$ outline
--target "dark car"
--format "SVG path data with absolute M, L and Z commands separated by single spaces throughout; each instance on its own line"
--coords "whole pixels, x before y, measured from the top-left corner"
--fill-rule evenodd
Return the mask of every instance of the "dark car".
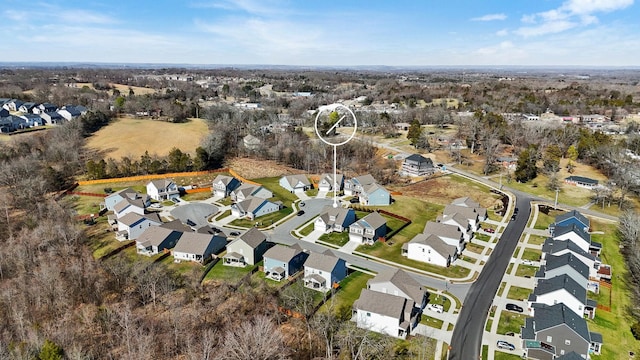
M 516 214 L 517 215 L 519 211 L 520 210 L 516 207 L 514 210 L 514 214 Z
M 305 213 L 304 210 L 300 210 L 297 212 L 297 216 L 305 215 L 303 214 Z
M 515 304 L 511 303 L 507 303 L 505 307 L 508 310 L 517 312 L 521 313 L 523 312 L 523 308 Z
M 511 221 L 514 221 L 516 218 L 516 214 L 513 214 L 511 218 Z
M 355 197 L 349 200 L 351 204 L 352 203 L 357 203 L 359 202 L 359 198 L 357 197 Z
M 234 231 L 230 232 L 230 235 L 233 236 L 238 236 L 241 234 L 239 233 L 241 232 Z
M 303 203 L 302 201 L 300 204 L 301 207 L 304 207 L 305 205 L 304 201 Z

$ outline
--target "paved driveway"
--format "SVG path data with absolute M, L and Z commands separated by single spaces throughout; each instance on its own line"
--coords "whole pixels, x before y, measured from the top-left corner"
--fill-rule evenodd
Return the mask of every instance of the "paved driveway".
M 217 207 L 213 205 L 201 202 L 194 202 L 178 206 L 171 210 L 171 215 L 175 218 L 180 219 L 180 221 L 193 227 L 200 227 L 208 224 L 207 218 L 218 211 Z

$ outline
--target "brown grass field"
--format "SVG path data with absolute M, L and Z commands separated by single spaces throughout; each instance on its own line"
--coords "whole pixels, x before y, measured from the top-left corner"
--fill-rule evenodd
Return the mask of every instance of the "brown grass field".
M 124 156 L 139 158 L 146 150 L 150 154 L 167 155 L 172 148 L 176 147 L 185 152 L 193 154 L 208 131 L 206 123 L 200 119 L 191 119 L 186 123 L 173 123 L 143 119 L 124 117 L 116 120 L 109 125 L 103 128 L 90 137 L 87 142 L 87 147 L 102 152 L 104 156 L 119 159 Z
M 152 94 L 158 92 L 157 89 L 125 85 L 121 84 L 111 83 L 109 85 L 119 90 L 121 94 L 125 95 L 129 95 L 129 87 L 133 90 L 135 95 L 141 95 Z M 80 88 L 86 86 L 94 90 L 93 83 L 77 83 L 77 87 Z

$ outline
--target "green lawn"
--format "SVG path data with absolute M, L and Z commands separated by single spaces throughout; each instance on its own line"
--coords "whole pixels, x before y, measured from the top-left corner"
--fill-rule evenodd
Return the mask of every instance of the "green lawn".
M 319 237 L 320 242 L 321 241 L 341 247 L 345 245 L 349 240 L 349 235 L 347 231 L 339 233 L 335 232 L 332 232 L 328 234 L 324 234 Z
M 331 308 L 335 311 L 342 311 L 346 307 L 350 309 L 354 302 L 359 298 L 361 290 L 365 288 L 368 280 L 373 278 L 373 276 L 359 271 L 354 271 L 341 281 L 338 291 L 333 295 L 331 299 L 320 308 L 320 311 L 325 311 Z
M 308 225 L 303 226 L 303 228 L 299 230 L 299 233 L 304 236 L 306 236 L 313 232 L 314 228 L 314 223 L 313 221 L 307 224 Z
M 449 311 L 449 309 L 452 305 L 451 300 L 447 297 L 443 296 L 439 296 L 437 293 L 431 293 L 429 299 L 429 303 L 433 303 L 442 305 L 445 312 Z
M 590 331 L 598 332 L 603 335 L 604 344 L 600 356 L 593 356 L 594 359 L 620 359 L 627 358 L 629 351 L 633 351 L 637 354 L 640 353 L 640 342 L 634 339 L 630 331 L 633 319 L 629 317 L 627 309 L 631 301 L 629 289 L 626 284 L 627 272 L 627 267 L 618 247 L 619 241 L 616 235 L 616 225 L 592 220 L 591 227 L 593 231 L 601 231 L 605 234 L 592 234 L 592 240 L 601 243 L 603 247 L 601 255 L 602 262 L 612 266 L 613 272 L 611 299 L 611 312 L 607 312 L 601 309 L 596 310 L 596 319 L 588 321 Z M 601 297 L 595 297 L 604 305 L 608 305 L 607 294 L 608 290 L 604 288 Z
M 549 226 L 551 224 L 555 222 L 555 218 L 556 216 L 564 213 L 564 211 L 560 211 L 551 209 L 547 214 L 544 213 L 539 211 L 538 213 L 536 222 L 534 226 L 535 229 L 544 230 L 546 230 Z
M 482 253 L 485 248 L 486 247 L 482 246 L 472 243 L 467 243 L 469 244 L 466 244 L 465 250 L 468 250 L 475 253 L 480 254 Z
M 293 211 L 291 207 L 286 207 L 278 211 L 264 215 L 252 220 L 246 218 L 236 219 L 230 222 L 230 225 L 239 227 L 248 228 L 255 226 L 257 224 L 258 228 L 264 228 L 270 226 L 280 220 L 291 214 Z
M 521 357 L 517 355 L 507 353 L 499 351 L 495 351 L 494 354 L 494 360 L 512 360 L 521 359 Z
M 63 197 L 64 201 L 71 205 L 78 215 L 96 214 L 97 217 L 100 210 L 100 203 L 104 202 L 104 198 L 89 196 L 70 195 Z
M 548 180 L 546 176 L 540 174 L 534 179 L 525 183 L 512 182 L 507 185 L 510 187 L 525 192 L 545 198 L 551 201 L 555 201 L 556 192 L 546 188 Z M 564 204 L 575 206 L 581 206 L 587 204 L 591 199 L 592 194 L 591 190 L 578 188 L 574 186 L 562 186 L 561 190 L 558 194 L 558 202 Z
M 532 290 L 527 288 L 524 288 L 516 286 L 511 286 L 509 289 L 507 296 L 508 299 L 519 300 L 527 299 Z
M 520 264 L 519 264 L 516 270 L 515 276 L 523 277 L 528 276 L 533 277 L 538 269 L 537 267 Z
M 502 296 L 502 294 L 506 286 L 506 282 L 501 282 L 500 286 L 497 293 L 497 296 Z M 508 271 L 507 273 L 509 273 Z
M 211 198 L 213 193 L 209 192 L 195 192 L 197 193 L 186 194 L 180 197 L 184 200 L 187 201 L 199 201 Z
M 252 266 L 247 266 L 243 268 L 240 267 L 226 266 L 223 265 L 223 260 L 220 260 L 217 264 L 212 267 L 205 277 L 203 282 L 212 281 L 223 281 L 227 282 L 234 283 L 238 281 L 245 275 L 251 271 Z
M 231 210 L 229 209 L 227 210 L 226 210 L 219 215 L 215 217 L 215 220 L 218 221 L 223 219 L 231 215 Z
M 481 241 L 490 242 L 488 241 L 492 238 L 490 236 L 485 234 L 479 233 L 475 233 L 473 239 L 476 239 Z
M 526 315 L 511 312 L 507 311 L 502 311 L 498 324 L 497 333 L 500 334 L 505 334 L 508 332 L 513 332 L 517 334 L 521 332 L 521 326 L 523 326 L 527 317 Z
M 482 352 L 481 357 L 482 355 L 482 360 L 487 360 L 488 358 L 488 345 L 483 345 L 482 348 Z
M 423 313 L 422 316 L 420 323 L 437 329 L 441 329 L 443 324 L 442 320 L 431 317 Z
M 546 239 L 546 237 L 542 236 L 534 235 L 530 235 L 527 241 L 528 244 L 537 245 L 542 245 Z
M 390 251 L 391 248 L 399 248 L 398 244 L 388 245 L 388 243 L 383 243 L 377 242 L 372 246 L 368 247 L 371 253 L 383 253 L 380 257 L 386 260 L 398 263 L 418 269 L 434 273 L 453 278 L 462 278 L 468 276 L 470 272 L 469 268 L 453 265 L 449 267 L 442 267 L 421 262 L 409 259 L 400 254 L 400 248 L 396 251 Z M 364 246 L 360 246 L 356 251 L 360 251 Z M 368 253 L 362 251 L 363 255 Z M 384 247 L 389 249 L 380 249 Z
M 279 183 L 280 177 L 271 177 L 269 178 L 264 178 L 254 179 L 252 180 L 263 185 L 267 189 L 271 191 L 274 195 L 274 197 L 283 202 L 283 205 L 288 208 L 291 208 L 292 203 L 298 200 L 298 197 L 280 186 Z
M 541 254 L 541 250 L 532 249 L 526 248 L 526 250 L 525 248 L 521 257 L 523 259 L 529 260 L 536 261 L 540 260 Z

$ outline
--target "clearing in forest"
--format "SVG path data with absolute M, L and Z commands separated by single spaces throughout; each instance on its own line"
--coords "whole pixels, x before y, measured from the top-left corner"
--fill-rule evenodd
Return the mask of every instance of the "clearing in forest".
M 185 123 L 174 123 L 144 119 L 139 119 L 128 117 L 123 117 L 115 120 L 107 126 L 99 130 L 88 139 L 87 147 L 101 152 L 105 158 L 112 157 L 118 160 L 124 156 L 128 156 L 137 159 L 147 151 L 151 155 L 156 154 L 160 156 L 166 156 L 172 148 L 176 147 L 185 152 L 193 154 L 203 138 L 208 132 L 207 124 L 202 119 L 190 119 Z

